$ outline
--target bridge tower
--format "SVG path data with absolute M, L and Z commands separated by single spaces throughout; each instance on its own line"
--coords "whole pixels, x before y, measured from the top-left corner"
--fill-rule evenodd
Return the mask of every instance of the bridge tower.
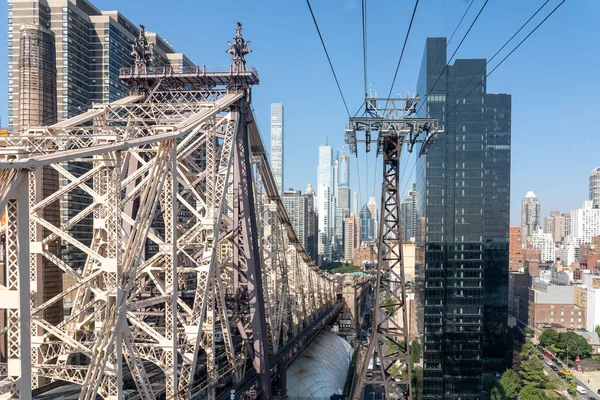
M 108 104 L 97 104 L 79 116 L 47 126 L 24 126 L 22 136 L 0 137 L 0 208 L 6 215 L 6 223 L 0 226 L 0 236 L 5 235 L 7 283 L 0 286 L 0 310 L 7 310 L 7 328 L 0 330 L 8 342 L 8 361 L 0 364 L 0 398 L 32 398 L 32 384 L 56 379 L 80 386 L 79 400 L 107 399 L 121 400 L 128 390 L 135 390 L 142 400 L 207 398 L 266 399 L 285 396 L 285 370 L 303 349 L 339 312 L 343 303 L 335 303 L 334 281 L 314 264 L 299 241 L 278 192 L 251 105 L 251 87 L 259 83 L 258 71 L 245 64 L 250 45 L 243 37 L 240 23 L 227 51 L 233 58 L 227 71 L 198 66 L 160 67 L 148 63 L 152 50 L 142 28 L 133 49 L 134 67 L 120 69 L 121 80 L 130 87 L 130 96 Z M 47 217 L 52 203 L 75 190 L 84 190 L 94 201 L 78 214 L 63 217 L 59 227 Z M 45 273 L 48 265 L 71 277 L 76 283 L 55 295 L 38 302 L 38 272 Z M 75 271 L 62 261 L 58 241 L 67 242 L 87 256 L 84 269 Z M 69 233 L 85 217 L 93 218 L 93 240 L 86 245 Z M 49 320 L 45 312 L 70 296 L 74 306 L 62 321 Z M 63 183 L 61 187 L 41 188 L 40 171 L 51 171 Z M 62 166 L 66 162 L 79 162 L 89 166 L 88 171 L 77 178 Z

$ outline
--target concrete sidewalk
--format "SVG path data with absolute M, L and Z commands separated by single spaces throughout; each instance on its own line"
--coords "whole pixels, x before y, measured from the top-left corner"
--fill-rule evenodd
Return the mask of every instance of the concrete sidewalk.
M 575 369 L 571 369 L 572 375 L 578 379 L 588 390 L 588 394 L 597 398 L 597 390 L 600 389 L 600 371 L 579 372 Z

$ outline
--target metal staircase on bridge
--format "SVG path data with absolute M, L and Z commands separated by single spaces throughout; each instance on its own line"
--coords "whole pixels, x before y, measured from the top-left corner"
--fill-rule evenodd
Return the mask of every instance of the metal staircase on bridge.
M 263 398 L 271 398 L 273 383 L 285 375 L 285 366 L 321 324 L 337 311 L 333 281 L 315 266 L 298 240 L 276 188 L 251 107 L 251 87 L 259 82 L 257 71 L 246 67 L 245 56 L 250 50 L 238 24 L 234 42 L 228 45 L 233 62 L 227 71 L 208 71 L 198 68 L 175 70 L 148 67 L 150 49 L 142 29 L 132 53 L 136 60 L 134 67 L 120 72 L 131 89 L 130 97 L 108 104 L 96 105 L 86 113 L 50 126 L 29 128 L 20 136 L 0 138 L 0 209 L 6 209 L 6 285 L 0 285 L 0 308 L 7 310 L 7 326 L 0 333 L 6 335 L 8 346 L 6 377 L 0 384 L 0 396 L 30 399 L 33 391 L 55 379 L 81 385 L 80 399 L 122 399 L 125 384 L 133 384 L 143 400 L 221 397 L 232 387 L 247 387 Z M 45 209 L 76 190 L 86 193 L 90 203 L 81 211 L 64 218 L 57 224 L 47 219 Z M 43 260 L 50 260 L 76 283 L 59 293 L 49 293 L 44 284 Z M 56 325 L 46 320 L 45 310 L 67 298 L 74 298 L 71 313 Z M 84 269 L 74 269 L 61 257 L 59 243 L 69 244 L 87 257 Z M 69 233 L 81 221 L 92 221 L 93 239 L 87 244 Z M 42 193 L 46 170 L 54 170 L 61 184 L 54 193 Z M 164 388 L 152 387 L 146 367 L 151 363 L 164 373 Z M 89 167 L 81 176 L 74 176 L 64 165 L 75 161 Z

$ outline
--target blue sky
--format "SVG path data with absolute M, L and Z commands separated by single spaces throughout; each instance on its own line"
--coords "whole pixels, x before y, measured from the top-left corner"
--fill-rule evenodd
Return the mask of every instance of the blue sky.
M 247 57 L 248 63 L 259 69 L 261 83 L 253 91 L 253 103 L 264 140 L 269 145 L 269 103 L 282 102 L 285 108 L 285 186 L 304 190 L 307 184 L 316 182 L 318 146 L 326 142 L 341 150 L 343 146 L 343 131 L 347 116 L 304 0 L 209 1 L 187 0 L 93 0 L 100 9 L 117 9 L 133 22 L 145 24 L 148 30 L 157 32 L 199 65 L 228 65 L 230 59 L 225 50 L 238 20 L 244 24 L 244 35 L 254 52 Z M 600 33 L 600 0 L 567 0 L 563 6 L 488 79 L 488 92 L 512 93 L 512 156 L 511 225 L 519 225 L 520 201 L 528 190 L 533 190 L 541 201 L 544 217 L 551 210 L 565 211 L 578 207 L 588 194 L 588 177 L 591 170 L 600 164 L 600 138 L 596 115 L 600 104 L 600 87 L 598 74 Z M 361 27 L 361 0 L 313 0 L 312 5 L 352 114 L 361 105 L 363 95 Z M 414 4 L 412 0 L 368 0 L 368 81 L 380 96 L 387 95 Z M 393 94 L 414 92 L 426 37 L 450 36 L 468 4 L 469 0 L 421 0 Z M 457 54 L 457 58 L 489 58 L 545 0 L 491 0 Z M 375 156 L 359 154 L 362 204 L 373 192 Z M 448 50 L 450 55 L 485 0 L 476 0 Z M 6 54 L 5 50 L 0 61 L 4 78 L 0 82 L 0 114 L 6 122 Z M 405 158 L 401 163 L 408 166 L 402 185 L 414 181 L 414 175 L 408 179 L 414 160 Z M 532 29 L 560 0 L 552 0 L 532 23 Z M 358 189 L 356 161 L 352 158 L 352 190 Z M 515 41 L 514 45 L 530 31 L 527 27 Z M 2 29 L 0 40 L 6 44 L 6 29 Z M 6 18 L 5 6 L 0 12 Z

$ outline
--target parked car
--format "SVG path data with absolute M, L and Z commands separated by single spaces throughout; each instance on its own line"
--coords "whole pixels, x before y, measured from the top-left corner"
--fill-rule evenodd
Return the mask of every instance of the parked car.
M 578 385 L 576 389 L 579 394 L 587 394 L 587 392 L 585 388 L 581 386 Z
M 559 371 L 558 370 L 558 367 L 554 365 L 551 365 L 550 368 L 555 372 Z
M 537 356 L 540 360 L 544 360 L 544 358 L 542 354 L 538 354 Z
M 573 375 L 571 371 L 563 369 L 559 371 L 566 376 L 571 376 Z
M 566 379 L 566 375 L 563 373 L 561 372 L 563 371 L 559 371 L 558 376 L 561 378 Z

